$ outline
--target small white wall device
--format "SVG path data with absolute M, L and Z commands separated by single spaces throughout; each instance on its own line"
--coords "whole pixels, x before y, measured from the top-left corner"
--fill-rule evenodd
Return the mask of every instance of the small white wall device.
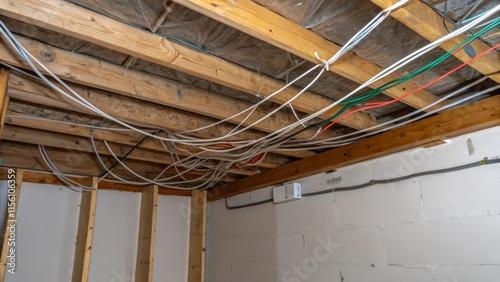
M 273 188 L 273 202 L 276 203 L 280 203 L 287 202 L 300 199 L 301 197 L 301 184 L 299 183 L 289 183 L 284 185 L 276 187 Z

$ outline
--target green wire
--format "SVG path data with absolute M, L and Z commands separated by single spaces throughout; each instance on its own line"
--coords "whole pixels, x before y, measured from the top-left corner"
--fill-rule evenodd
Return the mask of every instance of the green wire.
M 352 107 L 361 104 L 374 97 L 391 88 L 401 84 L 409 80 L 422 73 L 435 67 L 444 61 L 452 55 L 452 53 L 463 46 L 468 44 L 496 26 L 500 25 L 500 18 L 485 27 L 481 30 L 470 37 L 469 37 L 438 58 L 430 63 L 405 76 L 392 80 L 377 88 L 370 90 L 365 93 L 355 97 L 347 99 L 341 102 L 340 105 L 344 105 L 339 111 L 329 118 L 317 123 L 307 126 L 299 131 L 285 137 L 286 141 L 305 131 L 328 123 L 338 117 L 347 110 Z

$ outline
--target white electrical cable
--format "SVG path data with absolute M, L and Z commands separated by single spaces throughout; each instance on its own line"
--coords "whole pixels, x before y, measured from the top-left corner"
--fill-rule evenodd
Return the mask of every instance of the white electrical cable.
M 222 177 L 233 164 L 244 162 L 262 153 L 266 153 L 272 150 L 286 150 L 287 144 L 296 145 L 298 140 L 289 141 L 282 138 L 287 134 L 298 127 L 331 109 L 363 88 L 378 80 L 383 78 L 428 52 L 443 42 L 460 34 L 474 27 L 499 10 L 500 4 L 463 27 L 416 51 L 384 70 L 356 89 L 331 105 L 300 120 L 296 114 L 297 121 L 266 136 L 255 140 L 241 141 L 224 141 L 234 147 L 227 149 L 215 150 L 207 147 L 214 145 L 220 145 L 222 140 L 235 136 L 254 126 L 268 117 L 291 103 L 317 81 L 323 72 L 328 69 L 329 65 L 346 53 L 365 37 L 395 9 L 407 0 L 399 2 L 389 9 L 383 11 L 354 36 L 335 54 L 327 61 L 321 60 L 323 67 L 317 76 L 303 89 L 281 106 L 262 118 L 248 126 L 242 126 L 250 117 L 257 107 L 275 95 L 277 95 L 285 88 L 321 66 L 317 65 L 282 88 L 248 109 L 214 124 L 220 124 L 245 113 L 249 112 L 241 122 L 226 135 L 209 139 L 199 139 L 184 135 L 186 133 L 201 130 L 199 129 L 175 133 L 166 131 L 168 138 L 154 135 L 144 129 L 140 129 L 108 115 L 81 97 L 47 68 L 24 48 L 1 21 L 1 32 L 8 42 L 29 65 L 36 74 L 48 85 L 59 93 L 67 97 L 76 103 L 126 128 L 120 130 L 131 130 L 161 141 L 167 152 L 176 158 L 174 168 L 178 171 L 177 166 L 194 169 L 203 163 L 207 165 L 202 154 L 211 153 L 219 154 L 208 159 L 218 160 L 218 165 L 206 167 L 213 172 L 205 184 L 217 182 L 217 178 Z M 162 141 L 172 143 L 176 149 L 178 144 L 194 146 L 202 150 L 200 154 L 196 153 L 182 160 L 176 153 L 171 154 Z M 44 76 L 35 65 L 40 67 L 64 87 L 66 91 L 59 88 Z M 306 146 L 317 142 L 312 140 L 318 135 L 319 129 L 314 135 L 300 143 Z M 322 140 L 320 144 L 327 144 L 334 147 L 328 140 Z M 153 183 L 155 180 L 146 179 L 146 183 Z M 189 160 L 196 157 L 201 160 Z M 243 149 L 242 153 L 235 153 Z M 100 161 L 97 150 L 94 148 Z M 120 162 L 113 153 L 114 158 Z M 214 125 L 201 128 L 205 129 Z M 103 162 L 103 168 L 107 169 Z M 257 161 L 262 162 L 263 158 Z M 256 165 L 256 162 L 249 165 Z M 304 150 L 308 148 L 300 148 Z

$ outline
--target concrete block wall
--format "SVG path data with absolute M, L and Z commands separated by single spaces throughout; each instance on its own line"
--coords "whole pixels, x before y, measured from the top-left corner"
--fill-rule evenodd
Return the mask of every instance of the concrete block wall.
M 219 201 L 208 204 L 207 237 L 207 252 L 206 281 L 227 282 L 231 281 L 246 282 L 276 282 L 276 233 L 274 213 L 272 204 L 268 204 L 236 210 L 227 210 L 224 201 Z
M 469 281 L 500 281 L 500 165 L 496 164 L 443 174 L 418 177 L 395 183 L 371 186 L 362 190 L 326 194 L 304 198 L 297 201 L 275 205 L 269 204 L 236 210 L 226 210 L 222 201 L 209 204 L 208 282 L 231 281 L 280 281 L 284 282 L 317 281 L 359 282 L 368 281 L 462 282 Z M 446 168 L 500 156 L 500 128 L 495 128 L 452 139 L 446 144 L 426 149 L 416 149 L 343 168 L 331 174 L 322 174 L 300 180 L 304 193 L 331 188 L 326 181 L 329 177 L 341 177 L 341 182 L 333 187 L 347 186 L 363 183 L 373 179 L 387 179 L 434 169 Z M 241 270 L 237 265 L 246 260 L 247 268 L 257 267 L 257 263 L 244 253 L 240 253 L 237 261 L 232 260 L 231 253 L 245 250 L 240 244 L 228 245 L 229 241 L 238 237 L 251 238 L 264 230 L 270 234 L 275 233 L 275 272 L 263 277 L 263 271 L 259 272 L 259 277 Z M 229 201 L 233 204 L 242 204 L 252 198 L 252 192 Z M 224 247 L 224 262 L 222 254 L 212 251 Z M 250 249 L 264 247 L 250 242 Z M 270 239 L 265 248 L 270 248 L 272 243 Z M 269 224 L 274 219 L 274 230 Z M 224 265 L 225 276 L 220 272 Z

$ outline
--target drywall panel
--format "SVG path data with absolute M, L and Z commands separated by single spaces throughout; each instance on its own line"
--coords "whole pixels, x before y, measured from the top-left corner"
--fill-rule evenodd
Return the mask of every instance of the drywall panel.
M 156 236 L 154 262 L 154 272 L 153 281 L 187 282 L 189 242 L 189 223 L 190 197 L 183 197 L 159 195 L 158 200 Z
M 47 282 L 66 282 L 71 280 L 74 255 L 74 247 L 76 236 L 80 199 L 80 194 L 61 186 L 23 183 L 19 200 L 16 234 L 17 241 L 16 246 L 16 275 L 6 274 L 5 282 L 24 282 L 28 281 Z
M 89 278 L 90 282 L 96 282 L 101 281 L 108 282 L 126 282 L 134 280 L 134 276 L 137 248 L 137 240 L 139 224 L 141 196 L 141 193 L 107 191 L 98 191 L 94 232 Z

